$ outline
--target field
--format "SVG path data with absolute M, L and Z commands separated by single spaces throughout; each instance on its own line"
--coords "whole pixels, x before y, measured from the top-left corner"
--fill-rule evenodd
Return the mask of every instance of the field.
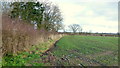
M 58 41 L 55 46 L 57 46 L 50 52 L 56 57 L 56 61 L 54 63 L 57 65 L 70 66 L 68 65 L 77 66 L 75 65 L 80 66 L 78 65 L 83 66 L 117 66 L 118 64 L 118 37 L 111 37 L 95 36 L 82 36 L 74 35 L 72 36 L 65 36 Z
M 3 58 L 3 66 L 117 66 L 118 64 L 118 37 L 112 37 L 94 36 L 90 36 L 72 35 L 68 35 L 63 37 L 54 44 L 52 48 L 49 48 L 49 46 L 55 41 L 51 40 L 43 44 L 38 45 L 31 48 L 31 53 L 27 52 L 20 53 L 19 55 L 15 56 L 14 57 L 9 55 Z M 44 54 L 43 51 L 47 50 L 48 48 L 49 50 L 47 51 Z

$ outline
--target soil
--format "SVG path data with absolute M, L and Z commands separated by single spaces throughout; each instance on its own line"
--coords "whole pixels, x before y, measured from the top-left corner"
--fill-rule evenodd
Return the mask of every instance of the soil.
M 58 57 L 52 54 L 53 51 L 57 49 L 55 48 L 59 48 L 56 46 L 56 43 L 60 40 L 56 41 L 54 45 L 52 46 L 54 47 L 52 47 L 44 53 L 43 54 L 41 57 L 42 57 L 42 61 L 45 63 L 50 63 L 51 66 L 66 66 L 62 63 L 65 63 L 69 65 L 67 66 L 87 66 L 85 65 L 86 63 L 87 65 L 88 66 L 101 66 L 105 66 L 105 65 L 93 59 L 94 58 L 100 56 L 108 55 L 113 53 L 113 51 L 108 51 L 96 54 L 90 55 L 86 56 L 88 55 L 82 55 L 78 52 L 80 51 L 74 50 L 70 50 L 72 51 L 66 50 L 67 51 L 72 53 L 70 54 L 75 53 L 79 55 L 74 58 L 69 58 L 69 56 L 65 55 L 61 56 L 63 57 Z M 77 61 L 80 61 L 80 63 L 77 63 Z M 43 57 L 46 56 L 48 57 Z M 92 55 L 92 59 L 91 57 Z M 84 65 L 83 63 L 85 63 Z

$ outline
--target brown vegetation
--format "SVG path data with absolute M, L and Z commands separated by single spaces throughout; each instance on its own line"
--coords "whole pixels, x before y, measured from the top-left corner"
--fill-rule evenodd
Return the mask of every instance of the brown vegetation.
M 119 35 L 117 34 L 109 34 L 105 33 L 107 34 L 101 33 L 90 33 L 84 32 L 78 33 L 66 32 L 59 32 L 59 34 L 70 35 L 77 35 L 90 36 L 106 36 L 115 37 L 119 37 Z
M 7 15 L 2 15 L 2 43 L 3 41 L 2 47 L 2 51 L 4 55 L 9 54 L 7 53 L 12 54 L 16 54 L 22 51 L 29 51 L 30 47 L 36 44 L 41 44 L 39 43 L 45 42 L 49 40 L 53 40 L 59 37 L 58 36 L 56 33 L 51 32 L 51 33 L 44 30 L 45 29 L 38 30 L 34 30 L 33 26 L 32 25 L 27 23 L 24 21 L 22 21 L 18 19 L 12 19 Z

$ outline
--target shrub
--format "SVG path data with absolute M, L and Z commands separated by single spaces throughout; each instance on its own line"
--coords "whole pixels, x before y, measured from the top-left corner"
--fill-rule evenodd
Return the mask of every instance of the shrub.
M 2 20 L 2 28 L 3 26 L 2 31 L 2 39 L 3 45 L 2 43 L 3 47 L 2 45 L 2 50 L 4 54 L 10 53 L 11 54 L 17 54 L 18 52 L 25 51 L 29 51 L 29 49 L 32 45 L 37 44 L 41 42 L 47 41 L 48 38 L 47 38 L 49 35 L 49 33 L 44 30 L 34 30 L 33 26 L 30 24 L 28 24 L 24 21 L 22 21 L 18 19 L 11 19 L 8 15 L 4 15 L 3 13 Z

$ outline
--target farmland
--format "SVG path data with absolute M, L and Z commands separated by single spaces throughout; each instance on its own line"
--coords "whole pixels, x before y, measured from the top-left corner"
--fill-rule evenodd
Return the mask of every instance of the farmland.
M 42 0 L 32 0 L 32 2 L 28 2 L 27 0 L 25 2 L 21 2 L 14 0 L 13 0 L 9 2 L 0 2 L 1 8 L 3 10 L 0 10 L 1 14 L 1 19 L 0 21 L 2 21 L 0 28 L 2 28 L 0 34 L 1 32 L 1 40 L 0 42 L 2 46 L 0 47 L 1 51 L 0 56 L 1 56 L 0 61 L 0 67 L 3 66 L 64 66 L 96 66 L 118 66 L 118 38 L 120 35 L 119 31 L 118 33 L 117 22 L 116 15 L 111 14 L 110 11 L 106 11 L 106 9 L 109 10 L 115 10 L 115 11 L 119 8 L 113 9 L 115 6 L 118 7 L 117 2 L 116 5 L 112 3 L 104 3 L 107 5 L 101 4 L 87 3 L 83 3 L 77 4 L 80 2 L 73 0 L 75 1 L 62 1 L 56 2 L 51 0 L 46 1 Z M 70 8 L 71 9 L 66 9 L 66 8 Z M 81 11 L 81 7 L 83 8 Z M 98 10 L 95 12 L 93 11 Z M 72 9 L 75 8 L 74 10 Z
M 78 65 L 83 66 L 114 66 L 118 65 L 118 53 L 117 55 L 118 51 L 118 37 L 111 37 L 95 36 L 82 36 L 74 35 L 72 36 L 65 36 L 59 40 L 56 44 L 56 47 L 50 52 L 56 57 L 56 61 L 53 63 L 56 63 L 56 65 L 60 65 L 67 66 L 71 65 L 72 66 L 77 66 L 75 65 L 80 66 Z
M 69 36 L 64 36 L 53 45 L 52 50 L 51 47 L 49 50 L 49 47 L 49 45 L 55 41 L 52 41 L 52 40 L 41 45 L 38 46 L 40 47 L 32 47 L 31 49 L 32 53 L 24 52 L 18 55 L 11 58 L 9 57 L 4 57 L 3 66 L 117 66 L 118 64 L 118 37 L 112 37 L 94 36 L 90 36 L 72 35 L 67 35 Z M 44 52 L 47 48 L 48 50 L 49 51 Z

